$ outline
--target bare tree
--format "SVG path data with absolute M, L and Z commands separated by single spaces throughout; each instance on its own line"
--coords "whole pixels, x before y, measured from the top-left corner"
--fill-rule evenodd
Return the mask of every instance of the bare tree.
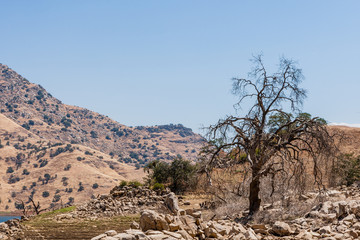
M 42 211 L 46 211 L 48 209 L 41 209 L 41 207 L 39 201 L 36 205 L 35 202 L 32 197 L 29 197 L 29 199 L 32 203 L 34 211 L 35 211 L 36 215 L 39 215 Z
M 220 167 L 230 167 L 236 165 L 243 164 L 246 174 L 250 175 L 249 190 L 249 217 L 259 210 L 261 202 L 260 195 L 260 181 L 265 177 L 270 177 L 273 181 L 277 175 L 286 175 L 288 180 L 302 174 L 311 158 L 312 173 L 317 184 L 321 184 L 321 176 L 318 165 L 320 153 L 328 152 L 332 145 L 332 139 L 326 128 L 326 121 L 320 118 L 313 118 L 308 114 L 299 112 L 306 95 L 306 91 L 298 86 L 303 80 L 302 72 L 293 61 L 284 58 L 280 59 L 279 69 L 276 73 L 269 75 L 263 64 L 262 56 L 257 56 L 253 58 L 254 67 L 247 78 L 233 78 L 233 93 L 239 97 L 239 101 L 234 107 L 241 113 L 244 106 L 250 106 L 243 117 L 229 116 L 221 120 L 215 125 L 210 126 L 208 135 L 210 144 L 204 151 L 209 156 L 205 162 L 204 170 L 209 177 L 212 169 Z

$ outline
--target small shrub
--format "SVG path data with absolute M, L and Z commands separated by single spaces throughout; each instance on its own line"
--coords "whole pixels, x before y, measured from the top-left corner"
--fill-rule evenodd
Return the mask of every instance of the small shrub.
M 60 195 L 56 194 L 55 194 L 53 199 L 52 202 L 56 202 L 60 201 L 61 197 Z
M 128 183 L 126 182 L 128 181 L 122 180 L 120 184 L 120 187 L 124 187 L 127 186 Z
M 85 155 L 94 155 L 88 151 L 85 151 Z
M 14 171 L 12 167 L 8 167 L 6 173 L 13 173 Z
M 69 171 L 70 167 L 71 169 L 71 164 L 67 164 L 67 165 L 64 169 L 64 171 Z
M 31 173 L 26 169 L 24 169 L 22 174 L 25 175 L 29 175 Z
M 42 193 L 42 197 L 47 198 L 45 197 L 49 197 L 50 193 L 49 195 L 49 192 L 45 191 Z
M 94 183 L 92 186 L 93 189 L 96 189 L 100 186 L 96 183 Z
M 131 181 L 127 184 L 132 187 L 137 188 L 143 185 L 138 181 Z
M 152 188 L 154 191 L 160 190 L 164 190 L 165 188 L 165 186 L 163 184 L 159 183 L 155 183 Z

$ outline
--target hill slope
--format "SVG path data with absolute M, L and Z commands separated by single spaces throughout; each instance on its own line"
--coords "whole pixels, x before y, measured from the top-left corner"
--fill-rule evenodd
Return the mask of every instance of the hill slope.
M 170 160 L 179 154 L 188 159 L 195 159 L 198 151 L 202 144 L 203 138 L 199 135 L 193 133 L 190 129 L 180 125 L 167 125 L 151 127 L 128 127 L 117 122 L 105 116 L 83 108 L 67 105 L 55 98 L 39 85 L 31 83 L 11 69 L 4 65 L 0 64 L 0 112 L 26 129 L 46 140 L 65 142 L 83 145 L 95 149 L 113 156 L 121 162 L 139 166 L 143 165 L 147 162 L 156 159 Z
M 120 162 L 106 154 L 81 145 L 58 142 L 53 142 L 44 140 L 25 129 L 0 113 L 0 210 L 15 210 L 15 202 L 27 201 L 29 196 L 33 196 L 36 201 L 40 201 L 42 207 L 47 207 L 50 205 L 64 204 L 70 202 L 81 202 L 87 200 L 93 195 L 108 193 L 111 188 L 122 180 L 136 179 L 141 180 L 145 175 L 142 169 L 136 170 L 135 167 Z

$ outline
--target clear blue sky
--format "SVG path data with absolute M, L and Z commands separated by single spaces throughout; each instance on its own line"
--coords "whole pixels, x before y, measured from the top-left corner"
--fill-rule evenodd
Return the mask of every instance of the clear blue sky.
M 298 61 L 306 78 L 302 86 L 307 89 L 309 96 L 304 105 L 304 111 L 324 118 L 331 122 L 360 123 L 360 77 L 358 73 L 360 68 L 360 1 L 333 1 L 329 0 L 305 1 L 267 1 L 226 1 L 144 0 L 140 1 L 102 0 L 94 1 L 38 0 L 0 0 L 0 62 L 9 66 L 32 82 L 40 84 L 64 103 L 84 107 L 109 116 L 121 123 L 132 126 L 181 123 L 198 132 L 200 127 L 215 123 L 218 119 L 234 112 L 233 105 L 236 100 L 230 93 L 232 77 L 245 77 L 250 69 L 250 59 L 252 55 L 262 52 L 266 63 L 269 67 L 276 66 L 281 55 Z

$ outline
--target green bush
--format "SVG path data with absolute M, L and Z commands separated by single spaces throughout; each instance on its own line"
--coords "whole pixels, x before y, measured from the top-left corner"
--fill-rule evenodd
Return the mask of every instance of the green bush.
M 171 164 L 157 160 L 153 161 L 146 165 L 144 169 L 150 173 L 149 176 L 148 183 L 153 184 L 158 183 L 163 184 L 169 186 L 172 191 L 176 193 L 181 193 L 195 186 L 196 184 L 196 178 L 197 166 L 192 164 L 191 162 L 180 157 L 176 157 Z
M 135 187 L 133 188 L 137 188 L 143 185 L 138 181 L 129 181 L 128 184 L 128 186 Z
M 165 188 L 165 186 L 163 184 L 159 183 L 154 183 L 153 187 L 151 188 L 155 191 L 160 190 L 164 190 Z
M 333 172 L 335 177 L 331 180 L 337 179 L 336 185 L 337 184 L 345 185 L 349 186 L 352 185 L 355 181 L 360 181 L 360 155 L 355 157 L 353 154 L 343 154 L 338 157 L 338 158 L 333 168 Z
M 123 180 L 122 180 L 119 186 L 122 187 L 128 186 L 126 185 L 128 184 L 127 181 Z

